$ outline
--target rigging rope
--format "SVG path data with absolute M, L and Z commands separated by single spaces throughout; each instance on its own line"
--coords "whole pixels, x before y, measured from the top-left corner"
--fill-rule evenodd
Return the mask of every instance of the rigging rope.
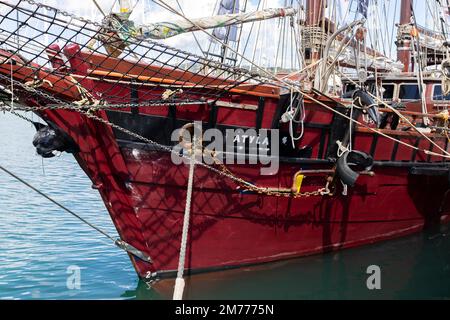
M 15 110 L 14 109 L 14 86 L 13 69 L 13 61 L 14 60 L 10 59 L 10 72 L 11 90 L 11 111 Z
M 100 228 L 94 225 L 85 219 L 68 208 L 41 191 L 24 180 L 4 167 L 0 165 L 0 170 L 1 170 L 15 179 L 51 202 L 65 211 L 81 221 L 88 226 L 101 234 L 112 241 L 118 247 L 124 250 L 134 256 L 142 260 L 147 262 L 152 263 L 152 259 L 148 255 L 129 244 L 119 238 L 115 238 L 104 231 Z
M 284 79 L 279 78 L 275 75 L 249 61 L 253 65 L 258 69 L 269 76 L 269 78 L 281 84 L 285 85 L 292 90 L 300 92 L 297 85 L 291 81 Z M 377 130 L 375 132 L 395 141 L 398 140 Z M 305 97 L 310 98 L 313 102 L 315 99 L 303 91 L 302 93 Z M 435 142 L 432 141 L 421 132 L 419 132 L 416 127 L 416 130 L 426 138 L 433 144 L 436 145 Z M 372 130 L 373 128 L 368 127 L 356 121 L 353 121 L 359 124 Z M 69 104 L 65 103 L 65 107 L 69 109 L 71 108 Z M 328 109 L 335 113 L 340 114 L 332 108 Z M 448 153 L 438 146 L 437 147 L 441 150 L 448 155 Z M 419 150 L 410 145 L 402 143 L 409 146 L 414 149 Z M 27 0 L 27 2 L 35 4 L 33 1 Z M 47 95 L 51 99 L 55 101 L 55 98 Z M 41 92 L 36 93 L 43 95 L 45 94 Z M 75 105 L 73 109 L 78 109 Z M 438 156 L 444 156 L 439 154 L 435 154 Z M 57 9 L 51 8 L 53 11 Z M 411 126 L 415 128 L 415 126 L 411 124 Z M 248 61 L 245 57 L 242 58 Z M 324 104 L 319 103 L 320 106 Z M 391 106 L 385 105 L 389 108 Z M 401 117 L 405 117 L 404 116 L 400 114 Z M 23 87 L 28 90 L 29 88 Z M 214 38 L 216 37 L 209 35 Z M 83 21 L 88 21 L 84 19 Z M 204 32 L 208 33 L 202 29 Z M 217 38 L 216 40 L 220 42 Z M 22 84 L 19 82 L 20 86 Z M 447 155 L 443 157 L 448 157 Z M 238 55 L 242 54 L 237 53 Z M 423 152 L 427 152 L 426 150 Z M 188 20 L 190 19 L 185 18 Z M 96 25 L 95 23 L 92 24 Z M 232 50 L 234 49 L 229 48 Z M 393 111 L 396 112 L 396 110 Z
M 197 37 L 193 31 L 192 33 L 191 33 L 197 45 L 200 50 L 201 53 L 206 57 L 207 57 L 207 55 L 204 51 Z M 181 12 L 184 14 L 184 11 L 179 1 L 180 0 L 176 0 L 176 2 Z
M 213 35 L 209 33 L 204 29 L 197 25 L 198 28 L 212 38 L 227 47 L 238 55 L 244 60 L 248 62 L 257 69 L 268 76 L 272 80 L 279 82 L 285 85 L 289 88 L 294 88 L 294 90 L 299 91 L 306 97 L 313 101 L 317 102 L 318 100 L 309 95 L 305 92 L 302 91 L 292 82 L 285 79 L 281 79 L 274 74 L 267 70 L 257 65 L 253 62 L 249 60 L 228 46 Z M 450 158 L 450 153 L 445 150 L 433 141 L 422 132 L 405 117 L 394 108 L 381 101 L 381 103 L 385 104 L 387 108 L 391 109 L 395 113 L 404 120 L 417 132 L 433 145 L 444 153 L 446 158 Z M 187 20 L 189 23 L 195 24 L 195 23 L 162 0 L 153 0 L 154 3 L 160 2 L 163 7 Z M 336 110 L 330 108 L 331 111 L 336 112 Z M 377 101 L 378 101 L 378 97 L 374 97 Z M 383 133 L 382 135 L 389 136 Z M 377 129 L 377 131 L 374 132 L 378 132 L 381 134 Z M 392 139 L 399 140 L 394 138 Z M 367 128 L 371 129 L 370 127 Z
M 97 2 L 96 0 L 92 0 L 95 5 L 102 15 L 105 17 L 107 16 L 104 11 L 103 11 L 101 7 Z

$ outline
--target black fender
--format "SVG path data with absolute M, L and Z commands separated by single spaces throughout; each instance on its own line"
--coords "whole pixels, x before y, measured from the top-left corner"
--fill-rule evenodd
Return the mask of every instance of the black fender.
M 366 91 L 361 89 L 357 90 L 353 93 L 353 101 L 354 105 L 362 109 L 364 111 L 363 112 L 367 113 L 372 120 L 377 126 L 377 127 L 380 125 L 381 121 L 381 117 L 378 109 L 378 105 L 375 101 L 373 97 Z
M 360 108 L 364 109 L 375 104 L 376 104 L 374 99 L 373 98 L 367 91 L 360 89 L 356 90 L 355 90 L 352 97 L 355 105 Z
M 359 171 L 370 170 L 373 165 L 373 158 L 369 155 L 363 152 L 357 151 L 347 151 L 338 159 L 337 164 L 336 171 L 339 177 L 344 184 L 349 186 L 353 188 L 359 176 L 358 169 Z

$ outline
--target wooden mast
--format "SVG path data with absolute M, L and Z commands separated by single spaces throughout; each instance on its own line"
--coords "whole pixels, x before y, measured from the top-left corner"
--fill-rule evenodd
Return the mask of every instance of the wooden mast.
M 404 67 L 403 72 L 411 72 L 411 39 L 403 38 L 400 32 L 399 34 L 399 38 L 397 42 L 397 59 L 403 63 Z M 410 24 L 411 22 L 412 10 L 413 0 L 401 0 L 401 11 L 399 27 Z
M 307 0 L 307 9 L 306 13 L 307 23 L 308 26 L 318 26 L 323 17 L 323 0 Z
M 306 25 L 309 27 L 318 27 L 320 28 L 324 26 L 322 22 L 324 17 L 324 0 L 306 0 Z M 320 47 L 318 49 L 316 45 L 312 45 L 311 48 L 305 48 L 305 53 L 306 63 L 310 64 L 314 63 L 319 60 L 321 56 Z M 314 41 L 311 42 L 314 43 Z

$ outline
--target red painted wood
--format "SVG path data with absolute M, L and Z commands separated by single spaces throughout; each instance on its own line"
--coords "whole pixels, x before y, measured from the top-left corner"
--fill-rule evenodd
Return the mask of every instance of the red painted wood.
M 196 167 L 191 226 L 189 238 L 187 267 L 191 269 L 223 268 L 238 265 L 258 263 L 346 248 L 392 238 L 421 230 L 428 223 L 439 221 L 439 216 L 449 214 L 449 199 L 444 196 L 447 186 L 446 178 L 439 177 L 410 177 L 407 169 L 377 168 L 375 177 L 362 177 L 348 196 L 318 197 L 295 199 L 245 193 L 233 182 L 201 167 Z M 76 159 L 96 185 L 116 226 L 121 238 L 149 254 L 154 260 L 154 265 L 132 258 L 138 274 L 144 277 L 150 272 L 175 270 L 177 266 L 185 201 L 188 170 L 186 165 L 174 166 L 167 153 L 128 149 L 120 150 L 110 129 L 76 113 L 58 110 L 46 112 L 46 116 L 70 134 L 82 148 Z M 293 175 L 303 167 L 296 165 L 283 165 L 276 176 L 260 176 L 258 167 L 234 165 L 229 168 L 237 175 L 260 185 L 275 187 L 290 188 Z M 313 191 L 324 186 L 327 176 L 319 174 L 306 176 L 303 191 Z M 382 159 L 390 157 L 390 143 L 380 140 L 376 154 L 382 154 Z M 370 135 L 362 133 L 361 139 L 368 142 Z M 327 167 L 308 167 L 303 169 L 322 169 Z M 439 212 L 439 207 L 444 203 L 445 211 Z
M 347 196 L 342 195 L 342 186 L 337 182 L 336 196 L 315 196 L 297 199 L 271 196 L 246 192 L 234 182 L 202 167 L 196 167 L 191 226 L 188 243 L 187 268 L 192 269 L 220 268 L 265 262 L 351 247 L 375 242 L 415 232 L 432 223 L 438 223 L 441 217 L 446 221 L 450 212 L 447 177 L 411 176 L 408 168 L 375 167 L 375 177 L 361 176 Z M 121 149 L 111 128 L 76 112 L 64 110 L 45 110 L 40 113 L 46 120 L 50 120 L 71 136 L 81 149 L 76 159 L 100 193 L 121 238 L 151 256 L 155 263 L 150 264 L 131 257 L 138 274 L 144 278 L 148 273 L 175 270 L 177 266 L 186 194 L 188 167 L 184 165 L 174 165 L 168 153 L 138 149 Z M 242 179 L 262 186 L 276 188 L 290 188 L 294 174 L 300 170 L 333 169 L 333 165 L 302 165 L 282 164 L 278 173 L 271 176 L 261 176 L 258 165 L 233 165 L 228 168 Z M 131 94 L 129 85 L 111 85 L 104 81 L 87 80 L 82 84 L 110 103 L 129 103 Z M 379 137 L 373 156 L 376 161 L 410 161 L 414 153 L 410 149 L 399 145 L 394 158 L 395 143 L 385 137 Z M 219 107 L 217 124 L 254 127 L 256 120 L 256 110 Z M 209 121 L 211 107 L 205 103 L 176 107 L 177 119 L 191 121 L 196 120 Z M 306 123 L 329 126 L 333 119 L 333 113 L 306 99 Z M 308 128 L 298 147 L 309 146 L 313 148 L 313 158 L 319 156 L 322 129 Z M 65 52 L 75 73 L 82 76 L 90 71 L 76 47 L 67 47 Z M 359 128 L 354 135 L 355 148 L 370 153 L 375 133 Z M 310 192 L 325 187 L 327 174 L 307 174 L 301 191 Z M 267 97 L 261 128 L 271 128 L 273 116 L 277 110 L 278 99 Z M 260 98 L 252 94 L 233 95 L 225 94 L 220 101 L 256 105 Z M 167 116 L 167 107 L 139 108 L 139 113 L 156 116 Z M 142 86 L 138 91 L 140 101 L 155 99 L 162 91 L 147 90 Z M 420 136 L 412 132 L 393 131 L 401 140 L 412 144 Z M 419 161 L 443 161 L 441 157 L 430 157 L 420 152 L 416 156 Z M 0 66 L 0 73 L 9 74 L 9 64 Z M 36 100 L 22 93 L 29 104 L 38 105 Z M 429 148 L 429 142 L 421 138 L 419 145 L 423 148 Z M 445 138 L 432 135 L 445 148 Z M 31 75 L 18 73 L 20 80 L 28 80 Z M 102 111 L 97 114 L 107 120 L 106 113 Z M 166 70 L 168 76 L 173 75 L 172 71 Z M 67 101 L 73 101 L 73 96 L 68 96 Z

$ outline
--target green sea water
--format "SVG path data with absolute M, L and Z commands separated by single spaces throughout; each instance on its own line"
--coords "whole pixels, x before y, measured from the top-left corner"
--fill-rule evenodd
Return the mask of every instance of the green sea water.
M 3 173 L 0 173 L 0 299 L 161 299 L 170 298 L 170 284 L 165 286 L 168 290 L 158 290 L 138 280 L 127 255 L 97 233 L 60 209 Z M 415 235 L 373 245 L 252 268 L 217 273 L 189 279 L 187 289 L 187 298 L 194 299 L 436 299 L 450 299 L 450 231 L 447 225 Z M 33 184 L 88 220 L 111 234 L 115 234 L 115 229 L 97 192 L 91 189 L 91 184 L 71 155 L 64 154 L 56 158 L 44 160 L 37 156 L 31 143 L 34 132 L 32 125 L 7 114 L 0 114 L 0 164 Z M 373 265 L 380 267 L 380 289 L 369 290 L 367 286 L 368 275 L 367 268 Z M 71 288 L 68 283 L 71 265 L 80 269 L 80 288 Z

